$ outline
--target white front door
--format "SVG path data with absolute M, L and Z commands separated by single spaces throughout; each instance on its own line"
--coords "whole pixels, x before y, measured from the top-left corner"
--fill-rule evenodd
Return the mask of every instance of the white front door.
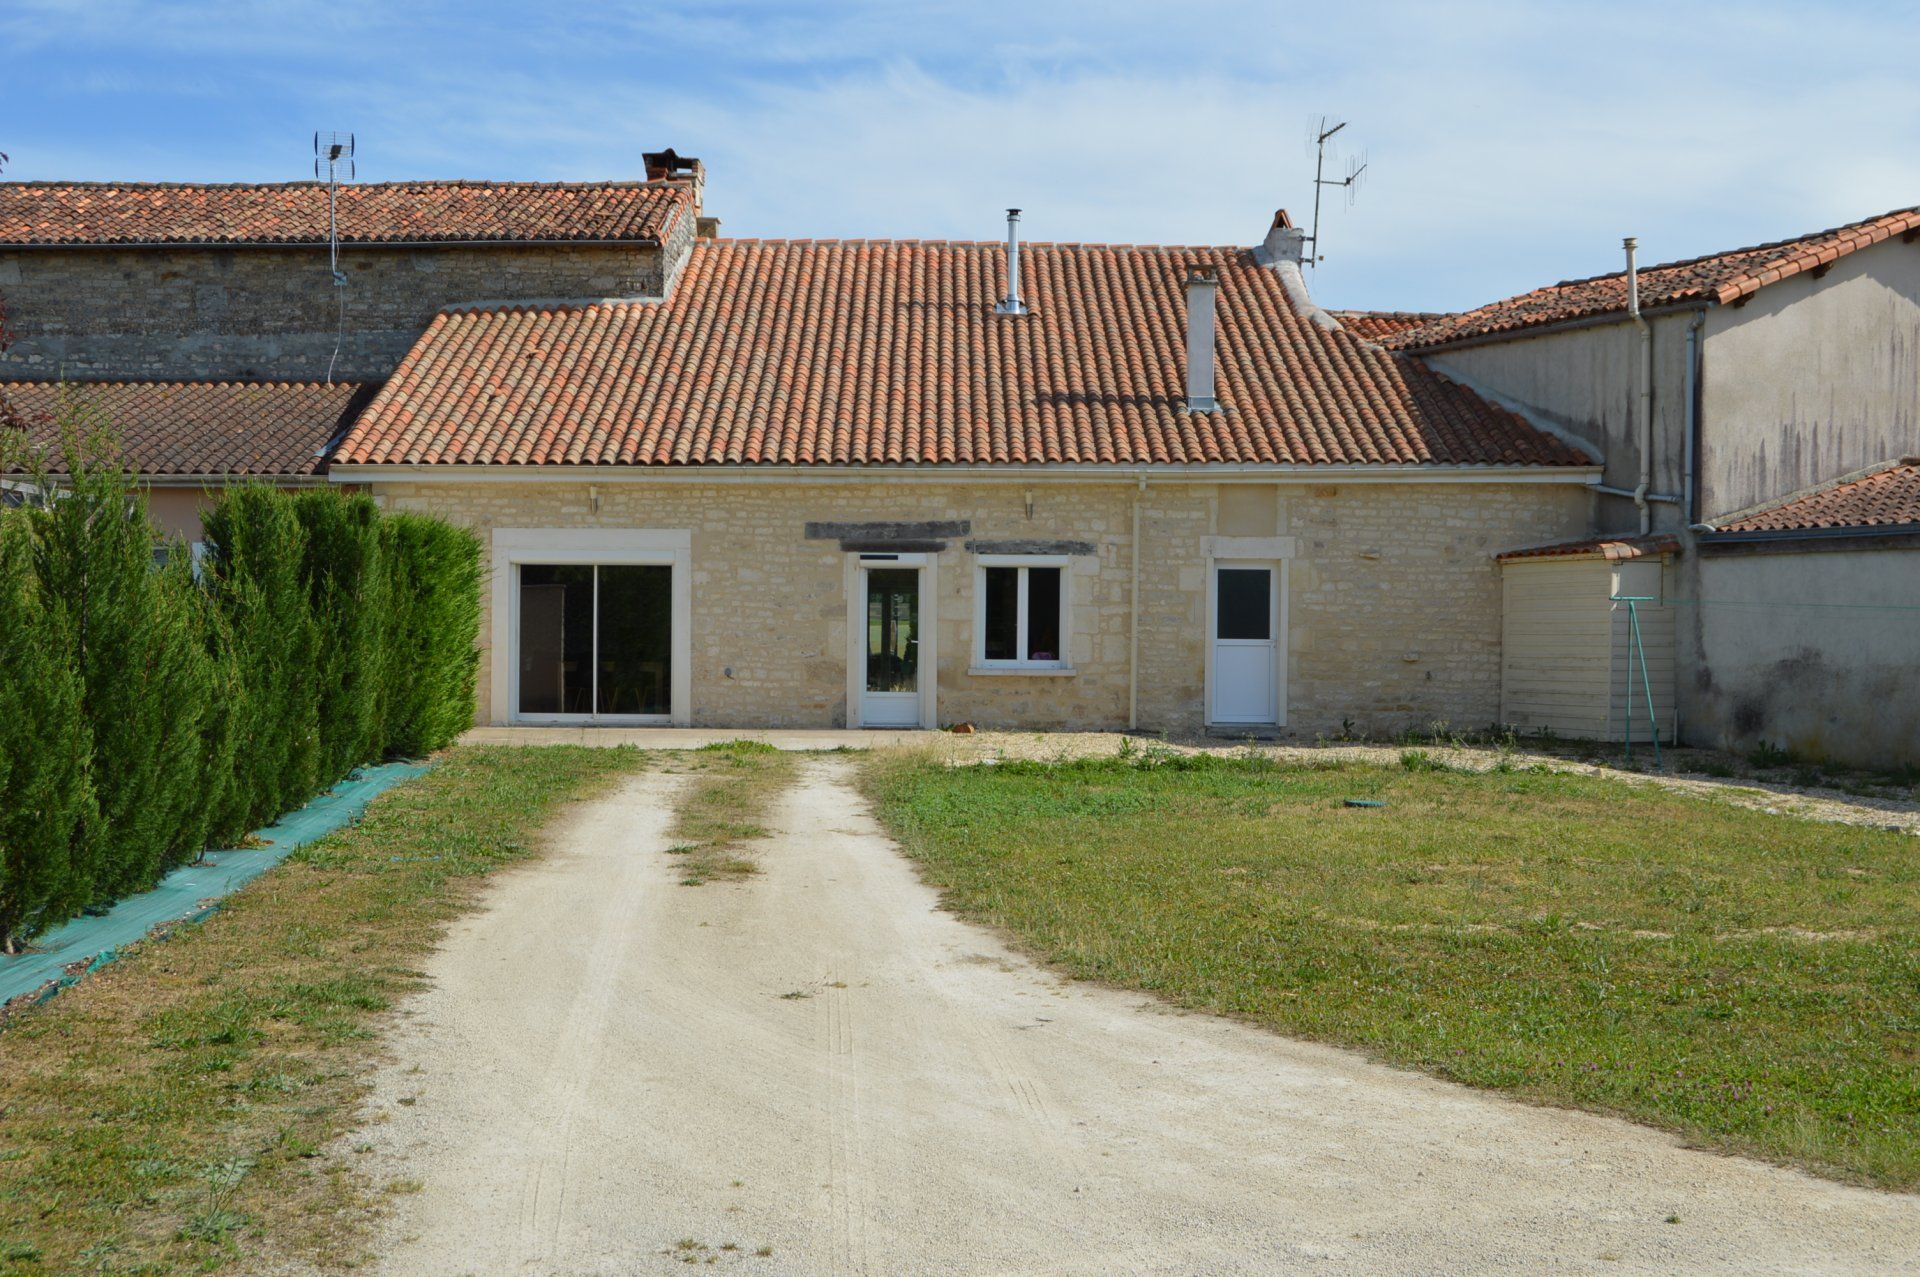
M 1279 722 L 1278 667 L 1278 637 L 1280 622 L 1279 574 L 1274 564 L 1215 562 L 1211 614 L 1212 683 L 1208 722 L 1216 724 L 1274 725 Z
M 922 723 L 921 679 L 925 676 L 922 655 L 921 569 L 917 566 L 881 566 L 877 564 L 860 570 L 864 594 L 862 634 L 855 638 L 862 665 L 860 723 L 868 727 L 916 727 Z

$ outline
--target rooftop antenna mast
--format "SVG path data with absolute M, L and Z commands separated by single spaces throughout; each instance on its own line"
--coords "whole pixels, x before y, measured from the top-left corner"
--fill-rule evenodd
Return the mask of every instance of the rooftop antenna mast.
M 349 132 L 316 132 L 313 137 L 315 181 L 322 180 L 322 168 L 328 192 L 328 235 L 329 269 L 338 300 L 339 321 L 335 347 L 329 362 L 326 383 L 331 386 L 333 373 L 344 338 L 347 276 L 338 268 L 339 240 L 337 226 L 337 190 L 344 169 L 344 180 L 351 182 L 356 177 L 354 133 Z
M 1346 121 L 1331 122 L 1328 116 L 1322 115 L 1308 121 L 1308 139 L 1316 154 L 1312 227 L 1306 241 L 1313 246 L 1306 259 L 1309 265 L 1316 265 L 1323 257 L 1319 250 L 1319 228 L 1323 187 L 1335 187 L 1344 189 L 1347 208 L 1353 206 L 1361 179 L 1368 166 L 1366 152 L 1348 158 L 1346 177 L 1336 179 L 1325 178 L 1325 161 L 1328 157 L 1330 140 L 1348 126 Z

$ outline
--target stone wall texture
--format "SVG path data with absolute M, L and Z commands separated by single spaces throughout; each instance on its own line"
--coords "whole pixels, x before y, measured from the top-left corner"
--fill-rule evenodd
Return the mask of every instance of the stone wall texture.
M 823 727 L 846 724 L 848 647 L 845 552 L 836 541 L 806 538 L 807 522 L 966 520 L 980 540 L 1060 539 L 1091 543 L 1070 571 L 1070 675 L 973 674 L 975 563 L 959 538 L 937 554 L 938 719 L 987 727 L 1114 729 L 1127 726 L 1134 502 L 1141 502 L 1138 704 L 1140 727 L 1184 734 L 1204 727 L 1206 538 L 1215 535 L 1292 537 L 1286 636 L 1288 736 L 1310 738 L 1342 731 L 1390 732 L 1442 723 L 1473 730 L 1496 722 L 1500 701 L 1500 576 L 1492 556 L 1501 550 L 1577 536 L 1584 528 L 1588 497 L 1578 485 L 1481 483 L 1288 485 L 1151 484 L 1143 494 L 1125 482 L 601 482 L 595 500 L 583 482 L 419 483 L 395 480 L 373 486 L 389 508 L 428 512 L 474 527 L 490 542 L 494 528 L 681 528 L 692 532 L 692 721 L 696 726 Z M 478 722 L 505 721 L 507 707 L 489 704 L 484 659 Z
M 335 380 L 380 380 L 388 375 L 442 306 L 490 301 L 545 301 L 663 295 L 663 250 L 633 245 L 388 247 L 348 245 L 339 262 L 350 283 L 342 290 L 332 284 L 325 247 L 267 248 L 44 249 L 0 251 L 0 287 L 16 342 L 0 359 L 0 379 L 322 380 L 338 343 Z M 692 218 L 681 218 L 682 240 L 692 234 Z M 684 258 L 685 244 L 675 242 L 667 250 Z

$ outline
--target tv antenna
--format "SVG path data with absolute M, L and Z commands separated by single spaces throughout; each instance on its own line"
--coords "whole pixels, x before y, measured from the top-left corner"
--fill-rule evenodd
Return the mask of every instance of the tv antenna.
M 338 268 L 339 238 L 337 228 L 337 191 L 344 169 L 344 180 L 351 182 L 356 175 L 354 134 L 350 132 L 315 132 L 313 138 L 315 181 L 322 180 L 323 165 L 328 193 L 328 237 L 329 269 L 338 300 L 338 328 L 335 348 L 329 361 L 326 383 L 331 386 L 333 372 L 344 338 L 347 276 Z
M 1313 214 L 1311 232 L 1306 238 L 1312 248 L 1307 257 L 1308 264 L 1315 265 L 1322 259 L 1319 249 L 1319 228 L 1323 188 L 1336 187 L 1344 190 L 1346 207 L 1353 207 L 1361 179 L 1368 166 L 1367 154 L 1363 151 L 1357 156 L 1348 156 L 1345 178 L 1330 179 L 1325 177 L 1325 162 L 1329 155 L 1329 141 L 1349 125 L 1347 121 L 1332 122 L 1328 116 L 1322 115 L 1308 121 L 1308 143 L 1315 149 L 1316 161 Z

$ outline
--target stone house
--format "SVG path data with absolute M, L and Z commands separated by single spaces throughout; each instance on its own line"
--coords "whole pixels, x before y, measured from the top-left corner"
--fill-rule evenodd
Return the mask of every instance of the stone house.
M 648 156 L 644 183 L 408 183 L 340 188 L 338 275 L 325 240 L 325 186 L 0 186 L 0 284 L 17 338 L 0 363 L 11 396 L 82 393 L 104 402 L 148 474 L 226 476 L 234 462 L 202 449 L 199 471 L 153 450 L 234 396 L 255 407 L 234 438 L 281 428 L 316 464 L 292 478 L 364 485 L 388 506 L 434 512 L 476 528 L 492 565 L 477 721 L 799 726 L 951 724 L 1304 736 L 1502 722 L 1515 553 L 1616 532 L 1619 472 L 1632 466 L 1631 431 L 1582 429 L 1578 415 L 1541 408 L 1432 334 L 1457 316 L 1322 311 L 1307 294 L 1299 234 L 1282 215 L 1252 248 L 1045 244 L 954 242 L 723 239 L 703 208 L 704 169 L 671 151 Z
M 1905 209 L 1804 237 L 1643 268 L 1633 263 L 1609 275 L 1561 283 L 1455 315 L 1405 325 L 1379 339 L 1585 449 L 1605 466 L 1594 492 L 1593 541 L 1503 559 L 1507 598 L 1503 722 L 1620 739 L 1628 694 L 1641 686 L 1613 593 L 1641 597 L 1653 705 L 1665 734 L 1698 744 L 1751 750 L 1764 744 L 1804 756 L 1885 767 L 1920 763 L 1920 483 L 1914 480 L 1920 424 L 1920 210 Z

